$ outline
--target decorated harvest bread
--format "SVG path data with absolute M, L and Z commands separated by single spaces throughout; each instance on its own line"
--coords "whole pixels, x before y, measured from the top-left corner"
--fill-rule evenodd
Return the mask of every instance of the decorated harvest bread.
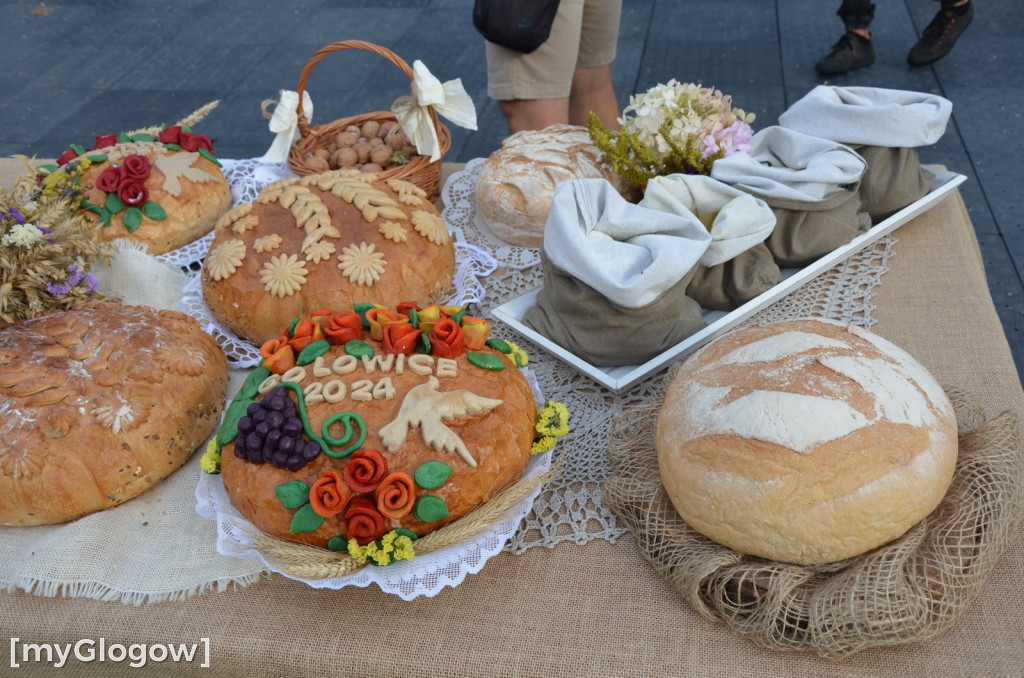
M 236 334 L 258 344 L 278 336 L 294 317 L 320 309 L 350 308 L 356 303 L 373 303 L 392 307 L 410 299 L 440 300 L 448 294 L 454 270 L 454 247 L 443 220 L 422 189 L 404 180 L 376 181 L 375 175 L 351 170 L 340 170 L 274 182 L 263 189 L 254 203 L 245 203 L 229 211 L 217 224 L 214 241 L 204 263 L 202 282 L 205 301 L 213 315 Z
M 432 305 L 420 310 L 408 303 L 394 312 L 359 304 L 355 311 L 321 312 L 298 318 L 281 336 L 263 345 L 264 363 L 251 373 L 230 407 L 216 439 L 225 490 L 238 511 L 266 534 L 344 551 L 352 538 L 361 548 L 396 530 L 413 539 L 467 514 L 521 477 L 535 442 L 537 406 L 529 384 L 516 366 L 514 345 L 490 338 L 488 324 L 455 308 Z
M 61 168 L 70 162 L 89 164 L 80 181 L 86 192 L 80 207 L 94 225 L 94 238 L 104 242 L 124 238 L 147 245 L 150 254 L 161 254 L 181 247 L 209 233 L 217 220 L 231 207 L 231 190 L 216 158 L 209 138 L 178 126 L 168 126 L 155 135 L 141 133 L 97 136 L 95 146 L 88 150 L 73 145 L 57 161 Z
M 475 191 L 477 209 L 488 227 L 496 236 L 512 244 L 530 247 L 540 246 L 555 191 L 568 180 L 579 178 L 595 178 L 608 180 L 621 194 L 627 195 L 631 190 L 611 169 L 603 164 L 586 128 L 557 123 L 542 130 L 529 130 L 516 133 L 504 140 L 501 148 L 490 155 L 481 168 Z
M 184 463 L 218 426 L 228 382 L 226 357 L 212 338 L 192 319 L 180 313 L 94 302 L 66 311 L 54 311 L 0 331 L 0 496 L 0 525 L 36 525 L 65 522 L 121 503 L 144 492 Z
M 953 409 L 943 390 L 920 364 L 892 343 L 859 328 L 821 320 L 802 320 L 750 327 L 721 336 L 687 360 L 671 384 L 657 423 L 656 446 L 664 487 L 680 515 L 691 527 L 713 540 L 744 553 L 799 564 L 827 563 L 855 556 L 893 540 L 927 516 L 941 501 L 951 480 L 957 456 L 957 427 Z

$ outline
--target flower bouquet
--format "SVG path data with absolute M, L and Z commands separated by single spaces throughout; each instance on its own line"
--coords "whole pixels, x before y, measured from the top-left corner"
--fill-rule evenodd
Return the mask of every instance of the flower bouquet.
M 77 165 L 42 176 L 26 160 L 26 169 L 9 190 L 0 190 L 0 326 L 10 325 L 54 309 L 67 310 L 87 301 L 107 299 L 97 289 L 97 280 L 88 270 L 90 264 L 111 254 L 109 247 L 91 239 L 89 228 L 78 211 L 83 194 L 80 177 L 88 163 Z
M 594 113 L 590 114 L 588 127 L 593 141 L 603 154 L 603 158 L 619 176 L 643 190 L 651 177 L 678 173 L 709 175 L 713 161 L 735 152 L 749 150 L 748 142 L 752 135 L 751 123 L 755 116 L 732 106 L 731 96 L 693 83 L 680 83 L 673 79 L 665 84 L 660 84 L 641 94 L 632 96 L 619 121 L 622 129 L 617 133 L 611 132 Z

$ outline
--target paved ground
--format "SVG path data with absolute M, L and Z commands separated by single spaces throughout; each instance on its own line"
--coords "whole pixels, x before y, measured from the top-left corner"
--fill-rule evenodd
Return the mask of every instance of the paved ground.
M 319 47 L 337 40 L 364 40 L 388 47 L 409 62 L 419 58 L 442 80 L 460 77 L 477 105 L 480 131 L 453 130 L 453 144 L 445 159 L 457 162 L 487 156 L 507 133 L 496 104 L 487 98 L 483 41 L 471 27 L 471 0 L 301 0 L 282 2 L 228 0 L 48 2 L 0 0 L 0 156 L 21 153 L 53 158 L 71 142 L 90 144 L 94 135 L 172 122 L 214 98 L 223 103 L 198 129 L 214 137 L 219 156 L 237 158 L 261 156 L 272 139 L 259 105 L 283 88 L 295 89 L 302 66 Z M 940 163 L 969 177 L 962 189 L 985 258 L 990 289 L 1019 367 L 1024 365 L 1024 198 L 1022 160 L 1024 149 L 1024 5 L 1010 0 L 977 0 L 975 21 L 949 56 L 931 67 L 910 69 L 905 54 L 939 6 L 927 0 L 876 0 L 875 42 L 878 59 L 872 67 L 832 80 L 832 84 L 886 87 L 938 93 L 953 101 L 953 120 L 939 144 L 920 150 L 924 162 Z M 842 33 L 837 0 L 625 0 L 618 55 L 612 73 L 623 106 L 630 95 L 672 78 L 712 85 L 732 94 L 737 105 L 757 113 L 756 129 L 775 123 L 779 114 L 819 82 L 812 66 Z M 316 67 L 307 86 L 316 103 L 316 122 L 387 108 L 396 97 L 408 92 L 408 82 L 391 63 L 363 51 L 333 53 Z

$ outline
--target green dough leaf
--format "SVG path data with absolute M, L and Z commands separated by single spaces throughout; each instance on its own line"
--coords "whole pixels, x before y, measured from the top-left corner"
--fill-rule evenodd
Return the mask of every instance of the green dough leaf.
M 107 155 L 100 153 L 96 154 L 91 154 L 87 156 L 88 160 L 93 163 L 99 163 L 107 161 Z
M 241 400 L 247 400 L 251 402 L 255 397 L 258 391 L 259 386 L 266 378 L 270 376 L 271 372 L 267 367 L 259 366 L 252 371 L 246 378 L 240 388 L 233 401 L 234 402 Z
M 472 364 L 483 369 L 493 371 L 500 371 L 505 369 L 505 365 L 500 358 L 490 353 L 474 352 L 468 352 L 467 357 L 468 361 Z
M 86 152 L 83 146 L 76 144 L 70 144 L 70 148 L 74 150 L 77 156 L 81 156 Z
M 80 204 L 81 209 L 92 212 L 96 214 L 101 215 L 103 211 L 101 207 L 86 200 L 82 200 Z
M 405 536 L 409 538 L 415 542 L 419 537 L 412 531 L 405 528 L 397 528 L 393 531 L 395 531 L 398 536 Z
M 154 221 L 161 221 L 166 219 L 167 215 L 164 209 L 157 203 L 150 200 L 145 203 L 142 208 L 142 211 L 145 216 Z
M 325 354 L 330 350 L 330 343 L 325 340 L 319 340 L 311 343 L 304 349 L 299 354 L 296 359 L 296 365 L 302 365 L 312 363 L 316 358 Z
M 512 350 L 511 346 L 506 341 L 495 338 L 488 338 L 485 343 L 488 346 L 504 354 L 511 354 Z
M 216 438 L 218 445 L 222 447 L 230 443 L 236 438 L 238 433 L 237 426 L 239 419 L 246 414 L 247 408 L 253 402 L 250 398 L 235 399 L 228 408 L 221 426 L 218 430 Z
M 275 487 L 275 492 L 283 507 L 287 509 L 298 509 L 305 505 L 309 505 L 309 493 L 310 489 L 309 485 L 300 480 L 294 480 Z
M 174 144 L 169 143 L 164 145 L 167 149 L 176 151 L 181 150 L 181 148 L 179 144 L 175 144 Z
M 315 531 L 322 525 L 325 519 L 314 511 L 311 505 L 307 503 L 296 511 L 291 522 L 290 529 L 291 533 L 303 533 Z
M 422 331 L 417 342 L 416 352 L 419 353 L 429 355 L 431 351 L 431 343 L 427 333 Z
M 200 147 L 198 150 L 201 156 L 207 159 L 212 162 L 220 168 L 221 164 L 214 155 L 204 148 Z
M 117 139 L 118 143 L 127 143 L 131 142 L 131 138 L 128 134 L 124 132 L 119 132 Z
M 449 478 L 453 472 L 452 467 L 440 461 L 430 461 L 418 467 L 414 472 L 414 479 L 417 485 L 422 488 L 428 490 L 436 489 L 445 483 Z
M 129 233 L 131 233 L 138 229 L 143 220 L 143 213 L 138 207 L 130 207 L 125 210 L 123 217 L 123 222 L 126 229 Z
M 448 509 L 444 501 L 438 497 L 429 495 L 418 498 L 414 507 L 414 514 L 420 521 L 429 523 L 438 521 L 448 517 L 449 513 Z
M 116 193 L 109 193 L 105 200 L 105 207 L 111 215 L 119 213 L 120 211 L 124 209 L 124 205 Z
M 347 551 L 348 546 L 348 541 L 340 536 L 333 536 L 327 543 L 327 548 L 333 552 L 338 552 Z
M 105 209 L 101 209 L 99 213 L 100 217 L 100 222 L 104 227 L 108 227 L 112 225 L 111 220 L 111 215 L 109 211 Z
M 346 353 L 357 357 L 373 355 L 373 348 L 368 344 L 360 340 L 351 340 L 345 344 L 345 349 Z
M 138 133 L 136 134 L 130 135 L 130 139 L 134 142 L 151 142 L 156 141 L 156 137 L 148 134 L 142 133 Z

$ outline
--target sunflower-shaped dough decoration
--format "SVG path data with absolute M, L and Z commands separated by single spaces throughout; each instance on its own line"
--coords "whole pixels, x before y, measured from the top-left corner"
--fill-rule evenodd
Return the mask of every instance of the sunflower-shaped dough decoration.
M 351 245 L 343 248 L 342 253 L 338 258 L 339 262 L 338 267 L 351 282 L 363 286 L 368 286 L 378 281 L 383 273 L 387 264 L 382 253 L 376 252 L 374 245 L 362 242 L 357 245 Z
M 265 263 L 260 273 L 262 282 L 266 291 L 271 294 L 278 297 L 290 296 L 300 289 L 305 282 L 308 271 L 299 259 L 297 254 L 287 255 L 283 254 L 271 258 L 269 262 Z
M 242 263 L 246 254 L 246 246 L 241 240 L 233 239 L 222 243 L 210 252 L 206 264 L 210 277 L 215 280 L 222 280 L 232 275 Z

